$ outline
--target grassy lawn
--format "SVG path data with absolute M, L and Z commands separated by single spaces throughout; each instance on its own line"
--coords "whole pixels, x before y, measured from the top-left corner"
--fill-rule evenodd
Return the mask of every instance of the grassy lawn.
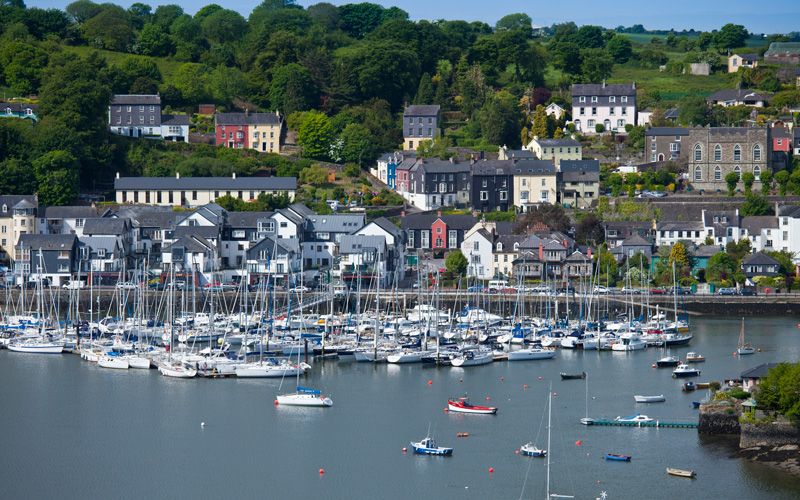
M 92 52 L 98 52 L 103 55 L 109 64 L 114 64 L 119 62 L 130 55 L 125 53 L 98 49 L 86 46 L 75 46 L 61 45 L 65 51 L 85 56 Z M 167 81 L 171 80 L 173 75 L 182 62 L 172 60 L 158 57 L 152 57 L 162 74 L 163 80 Z
M 662 40 L 666 39 L 667 35 L 640 33 L 622 33 L 622 35 L 630 39 L 633 44 L 649 44 L 651 39 L 656 38 Z M 750 36 L 746 42 L 746 47 L 750 47 L 754 48 L 766 45 L 766 41 L 764 38 L 756 36 Z M 676 35 L 679 37 L 685 37 L 688 39 L 697 39 L 699 36 L 699 32 L 692 35 Z
M 647 91 L 658 90 L 664 102 L 675 102 L 688 95 L 699 95 L 704 97 L 718 90 L 733 87 L 732 77 L 725 73 L 715 73 L 709 76 L 698 76 L 686 74 L 682 75 L 673 75 L 653 69 L 636 67 L 629 65 L 615 65 L 609 83 L 624 83 L 635 81 L 638 88 Z

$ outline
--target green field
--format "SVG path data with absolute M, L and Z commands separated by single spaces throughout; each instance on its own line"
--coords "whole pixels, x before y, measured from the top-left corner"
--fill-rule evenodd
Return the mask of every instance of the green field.
M 663 101 L 673 103 L 686 96 L 693 95 L 707 96 L 718 90 L 726 88 L 732 88 L 733 84 L 732 79 L 727 73 L 714 73 L 708 76 L 698 76 L 686 74 L 682 75 L 674 75 L 654 69 L 641 68 L 628 65 L 616 65 L 608 83 L 625 83 L 633 81 L 637 83 L 637 88 L 646 91 L 658 90 Z
M 78 46 L 62 45 L 63 50 L 83 56 L 85 56 L 92 52 L 97 52 L 104 56 L 109 64 L 113 64 L 118 63 L 125 58 L 131 56 L 130 54 L 99 49 L 87 46 Z M 152 57 L 159 69 L 162 75 L 164 81 L 170 81 L 178 67 L 182 64 L 182 62 L 160 57 Z
M 666 39 L 667 35 L 640 33 L 622 33 L 622 35 L 628 37 L 634 44 L 649 44 L 651 39 L 656 38 L 663 40 Z M 746 41 L 746 47 L 758 48 L 766 45 L 766 41 L 762 37 L 752 36 Z M 699 37 L 699 33 L 691 35 L 676 35 L 680 37 L 685 37 L 689 39 L 695 39 Z

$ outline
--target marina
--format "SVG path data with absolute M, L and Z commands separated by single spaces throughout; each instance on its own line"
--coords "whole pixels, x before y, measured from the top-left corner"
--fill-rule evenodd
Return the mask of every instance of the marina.
M 529 465 L 514 451 L 531 438 L 546 407 L 547 384 L 553 382 L 553 447 L 559 462 L 551 471 L 560 493 L 595 499 L 602 489 L 617 498 L 639 498 L 642 477 L 647 477 L 656 498 L 721 494 L 737 498 L 797 498 L 800 481 L 737 457 L 724 440 L 699 436 L 690 428 L 662 433 L 663 422 L 696 422 L 693 393 L 684 393 L 669 371 L 651 368 L 662 349 L 647 349 L 626 353 L 561 349 L 553 360 L 528 363 L 495 363 L 467 368 L 441 367 L 435 365 L 358 363 L 354 359 L 314 360 L 301 383 L 328 394 L 337 404 L 325 409 L 273 405 L 274 396 L 294 389 L 295 379 L 264 379 L 182 380 L 160 376 L 156 370 L 110 370 L 81 360 L 78 355 L 40 355 L 0 351 L 0 399 L 15 412 L 0 411 L 0 425 L 16 432 L 6 432 L 0 460 L 0 476 L 9 497 L 48 497 L 56 491 L 81 491 L 74 498 L 101 497 L 112 488 L 117 498 L 209 496 L 262 497 L 264 487 L 247 479 L 260 474 L 272 495 L 344 497 L 357 484 L 364 497 L 403 498 L 434 495 L 443 498 L 462 498 L 467 485 L 471 496 L 518 498 Z M 800 335 L 792 318 L 759 318 L 760 328 L 747 336 L 762 351 L 746 358 L 733 357 L 740 321 L 718 318 L 693 319 L 691 346 L 672 350 L 683 358 L 685 348 L 703 352 L 707 360 L 702 374 L 705 380 L 725 380 L 756 364 L 800 356 Z M 636 405 L 630 394 L 665 394 L 668 400 L 649 413 L 661 427 L 582 426 L 586 402 L 590 416 L 630 415 Z M 488 398 L 503 411 L 490 419 L 442 412 L 443 403 L 455 393 L 469 393 L 475 401 Z M 401 452 L 431 424 L 431 434 L 444 446 L 456 445 L 452 457 L 445 461 Z M 627 474 L 621 476 L 604 467 L 603 455 L 618 448 L 637 459 L 625 465 Z M 537 497 L 544 493 L 545 464 L 533 463 L 523 497 Z M 662 471 L 676 464 L 695 471 L 699 479 L 683 484 Z M 88 481 L 73 473 L 77 467 L 94 468 L 99 461 L 116 464 Z M 560 373 L 587 373 L 587 381 L 561 380 Z M 190 464 L 176 465 L 169 457 L 198 457 Z M 213 456 L 214 479 L 202 470 Z M 40 463 L 48 463 L 49 475 L 38 474 Z M 139 478 L 160 484 L 156 493 Z M 247 440 L 235 439 L 240 429 L 246 429 Z M 361 479 L 368 470 L 374 480 L 365 484 Z M 468 433 L 469 439 L 455 441 L 458 433 Z M 710 481 L 723 475 L 727 481 Z

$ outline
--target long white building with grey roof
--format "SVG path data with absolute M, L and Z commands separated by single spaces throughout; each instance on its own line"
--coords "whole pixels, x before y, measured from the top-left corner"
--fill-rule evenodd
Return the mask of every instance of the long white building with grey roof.
M 181 177 L 177 173 L 175 177 L 116 177 L 115 182 L 116 202 L 120 204 L 145 204 L 149 205 L 195 207 L 211 203 L 222 196 L 229 196 L 246 201 L 256 200 L 260 194 L 273 195 L 287 195 L 290 201 L 294 200 L 298 181 L 293 177 L 237 177 L 235 173 L 230 177 Z

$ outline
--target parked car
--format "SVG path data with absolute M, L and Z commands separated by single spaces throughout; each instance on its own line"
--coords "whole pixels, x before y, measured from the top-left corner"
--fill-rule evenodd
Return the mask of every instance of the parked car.
M 300 285 L 298 286 L 296 286 L 290 290 L 297 293 L 304 292 L 309 292 L 310 290 L 310 288 L 306 286 Z
M 757 295 L 757 291 L 756 287 L 743 287 L 739 293 L 743 296 L 755 296 Z
M 633 294 L 637 295 L 642 293 L 642 290 L 638 288 L 626 287 L 621 288 L 621 293 L 626 294 Z
M 121 282 L 117 282 L 116 287 L 117 289 L 128 290 L 136 289 L 137 287 L 136 283 L 123 281 Z
M 594 287 L 593 292 L 595 294 L 607 294 L 609 293 L 609 289 L 607 287 L 598 285 Z
M 85 286 L 85 282 L 83 281 L 76 280 L 72 280 L 62 285 L 63 290 L 64 289 L 68 289 L 72 290 L 83 289 Z
M 467 292 L 472 293 L 480 293 L 484 291 L 484 287 L 481 285 L 474 285 L 467 288 Z
M 515 294 L 517 293 L 517 289 L 513 287 L 505 287 L 501 289 L 500 288 L 500 293 L 505 294 Z
M 724 287 L 726 288 L 722 288 L 718 289 L 717 294 L 720 295 L 727 295 L 725 296 L 737 295 L 737 289 L 732 287 Z
M 662 295 L 666 294 L 666 291 L 662 288 L 651 288 L 649 292 L 652 295 Z

